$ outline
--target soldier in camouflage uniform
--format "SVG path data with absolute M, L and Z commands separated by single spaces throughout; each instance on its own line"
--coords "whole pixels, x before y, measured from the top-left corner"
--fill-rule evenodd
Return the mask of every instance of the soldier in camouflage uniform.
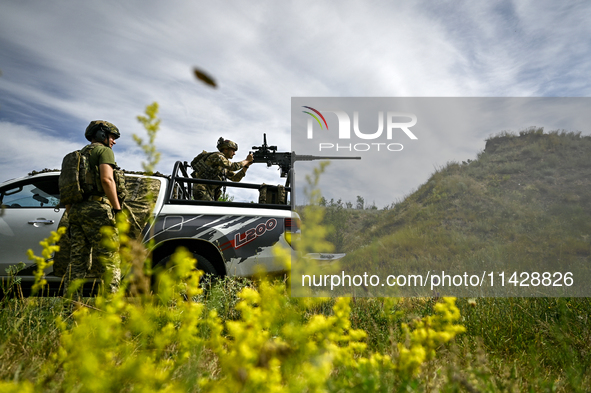
M 191 176 L 195 178 L 223 181 L 227 179 L 236 182 L 240 181 L 246 175 L 246 171 L 253 161 L 253 157 L 250 153 L 245 160 L 237 162 L 230 162 L 238 149 L 238 145 L 234 142 L 223 138 L 219 138 L 217 145 L 218 152 L 208 152 L 204 151 L 192 160 L 191 165 L 193 169 Z M 215 185 L 193 184 L 193 196 L 195 200 L 217 201 L 222 194 L 222 186 Z
M 120 282 L 120 256 L 117 248 L 119 243 L 118 234 L 116 227 L 115 217 L 121 210 L 121 204 L 125 194 L 124 176 L 117 166 L 112 148 L 120 134 L 116 126 L 106 121 L 98 120 L 90 123 L 85 132 L 85 137 L 92 143 L 81 149 L 83 155 L 86 149 L 91 149 L 88 158 L 88 168 L 87 183 L 94 183 L 93 191 L 82 201 L 66 207 L 69 219 L 69 233 L 71 241 L 70 262 L 65 278 L 64 294 L 67 294 L 70 283 L 76 279 L 84 279 L 91 268 L 91 264 L 102 264 L 106 291 L 112 293 L 118 290 Z M 112 227 L 112 234 L 106 239 L 101 231 L 102 227 Z M 83 292 L 79 289 L 75 295 L 79 297 Z

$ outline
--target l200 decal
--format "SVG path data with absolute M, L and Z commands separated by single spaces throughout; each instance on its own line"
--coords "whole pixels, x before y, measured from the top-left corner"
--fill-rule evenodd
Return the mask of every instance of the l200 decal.
M 237 249 L 253 241 L 257 238 L 263 235 L 268 231 L 271 231 L 277 227 L 277 221 L 275 218 L 271 218 L 264 223 L 260 223 L 255 227 L 247 229 L 244 233 L 236 233 L 233 239 L 221 245 L 220 248 L 223 251 L 229 248 Z

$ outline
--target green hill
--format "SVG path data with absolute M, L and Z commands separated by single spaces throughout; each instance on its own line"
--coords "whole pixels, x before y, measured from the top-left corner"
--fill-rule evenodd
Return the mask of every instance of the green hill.
M 402 270 L 423 274 L 430 269 L 462 272 L 466 269 L 476 271 L 544 271 L 555 272 L 575 266 L 582 270 L 575 273 L 575 281 L 585 276 L 591 252 L 591 138 L 577 133 L 557 132 L 543 133 L 543 129 L 528 129 L 516 135 L 505 133 L 488 139 L 485 148 L 476 159 L 460 163 L 453 162 L 437 171 L 416 191 L 388 210 L 370 211 L 343 209 L 333 206 L 327 208 L 326 222 L 336 228 L 332 236 L 340 250 L 349 253 L 343 265 L 383 272 Z M 532 291 L 515 294 L 519 296 L 537 296 L 545 294 Z M 583 286 L 577 290 L 577 296 L 589 296 Z

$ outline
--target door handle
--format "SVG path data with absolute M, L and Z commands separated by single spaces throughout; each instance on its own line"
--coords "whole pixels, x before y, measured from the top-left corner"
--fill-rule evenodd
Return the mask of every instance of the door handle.
M 54 224 L 55 221 L 50 219 L 35 219 L 37 220 L 28 221 L 29 224 L 33 225 L 38 224 L 42 224 L 49 225 Z

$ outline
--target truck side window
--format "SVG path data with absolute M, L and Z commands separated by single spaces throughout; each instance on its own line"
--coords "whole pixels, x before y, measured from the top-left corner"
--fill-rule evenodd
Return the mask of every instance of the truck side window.
M 9 208 L 32 207 L 37 208 L 42 207 L 53 208 L 58 206 L 60 201 L 58 186 L 56 180 L 38 180 L 30 183 L 21 184 L 1 191 L 1 203 L 4 208 Z

